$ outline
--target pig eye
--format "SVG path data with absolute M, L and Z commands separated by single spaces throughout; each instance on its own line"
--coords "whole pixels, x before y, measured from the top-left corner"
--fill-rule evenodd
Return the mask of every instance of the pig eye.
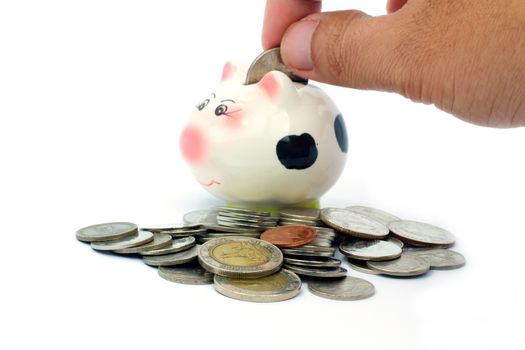
M 205 99 L 205 100 L 200 103 L 200 104 L 196 106 L 199 111 L 203 110 L 208 104 L 210 101 L 209 99 Z
M 215 110 L 215 115 L 218 116 L 225 114 L 227 112 L 228 108 L 226 105 L 222 104 L 218 105 Z

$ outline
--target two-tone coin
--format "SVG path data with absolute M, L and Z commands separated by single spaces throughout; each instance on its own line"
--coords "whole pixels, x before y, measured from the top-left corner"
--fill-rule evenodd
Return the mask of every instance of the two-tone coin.
M 171 266 L 184 264 L 193 261 L 197 259 L 199 249 L 199 245 L 196 245 L 191 248 L 180 252 L 162 255 L 147 256 L 143 256 L 143 260 L 147 265 L 156 266 Z
M 363 279 L 349 276 L 346 276 L 346 278 L 333 281 L 319 280 L 312 280 L 308 282 L 308 287 L 311 293 L 320 297 L 336 300 L 350 301 L 363 299 L 371 297 L 375 292 L 375 288 L 373 284 Z
M 76 237 L 79 241 L 88 242 L 98 242 L 116 240 L 123 239 L 137 235 L 138 229 L 137 225 L 132 223 L 124 222 L 112 222 L 110 223 L 105 223 L 101 224 L 93 225 L 79 229 L 76 233 Z
M 91 247 L 96 250 L 105 251 L 111 251 L 133 247 L 149 243 L 155 238 L 152 232 L 146 231 L 138 231 L 138 233 L 134 236 L 116 240 L 109 241 L 91 242 Z
M 426 247 L 447 248 L 452 246 L 455 242 L 455 236 L 448 231 L 439 227 L 425 223 L 405 220 L 391 222 L 388 227 L 394 236 L 404 242 L 415 246 Z
M 251 279 L 244 279 L 232 278 L 216 275 L 214 279 L 214 286 L 218 292 L 224 295 L 238 300 L 256 302 L 275 302 L 287 300 L 292 298 L 299 294 L 301 287 L 301 280 L 296 274 L 287 270 L 283 269 L 278 272 L 268 276 Z
M 225 237 L 213 239 L 204 243 L 199 252 L 199 261 L 204 268 L 211 272 L 221 276 L 237 278 L 255 278 L 262 277 L 273 274 L 280 269 L 283 259 L 283 255 L 279 249 L 274 245 L 270 243 L 259 239 L 248 237 Z

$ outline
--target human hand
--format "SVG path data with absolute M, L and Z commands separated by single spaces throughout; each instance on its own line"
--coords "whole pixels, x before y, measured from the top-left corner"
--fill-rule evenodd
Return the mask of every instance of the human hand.
M 415 101 L 431 104 L 462 119 L 475 124 L 496 127 L 525 126 L 525 2 L 521 0 L 438 0 L 388 0 L 386 16 L 372 17 L 356 10 L 321 13 L 321 0 L 267 0 L 263 32 L 263 45 L 265 49 L 280 45 L 283 61 L 297 74 L 308 79 L 348 87 L 396 92 Z

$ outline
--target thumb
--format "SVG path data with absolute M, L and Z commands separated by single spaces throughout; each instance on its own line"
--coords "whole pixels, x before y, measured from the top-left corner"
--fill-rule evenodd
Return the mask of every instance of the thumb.
M 378 17 L 371 17 L 359 11 L 351 10 L 345 11 L 313 14 L 290 26 L 284 35 L 281 42 L 281 53 L 284 63 L 291 68 L 296 74 L 308 79 L 343 86 L 365 89 L 371 89 L 391 91 L 399 91 L 400 78 L 403 74 L 402 59 L 398 53 L 398 43 L 400 35 L 396 19 L 396 14 Z

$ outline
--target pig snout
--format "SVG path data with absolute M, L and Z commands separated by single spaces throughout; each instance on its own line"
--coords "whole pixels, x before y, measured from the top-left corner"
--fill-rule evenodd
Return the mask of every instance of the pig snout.
M 196 126 L 189 125 L 184 128 L 180 140 L 180 146 L 182 154 L 187 163 L 194 166 L 199 164 L 204 160 L 206 152 L 206 139 L 204 133 Z

